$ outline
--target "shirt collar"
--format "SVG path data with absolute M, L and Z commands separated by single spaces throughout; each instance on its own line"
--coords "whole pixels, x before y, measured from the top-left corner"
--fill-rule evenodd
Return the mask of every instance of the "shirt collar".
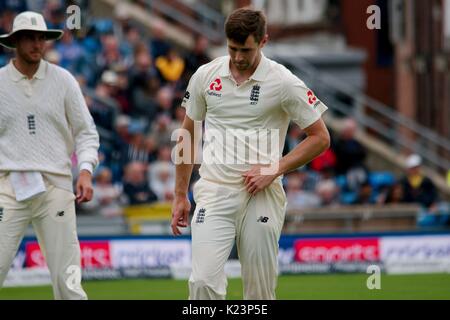
M 255 71 L 250 78 L 256 81 L 264 81 L 269 71 L 269 66 L 270 68 L 269 61 L 261 51 L 261 59 Z M 228 56 L 219 71 L 219 76 L 222 77 L 230 77 L 231 75 L 230 64 L 230 57 Z
M 9 73 L 11 78 L 14 82 L 18 82 L 23 79 L 27 76 L 23 74 L 18 70 L 17 69 L 13 63 L 12 59 L 9 64 Z M 39 79 L 41 80 L 45 79 L 46 71 L 46 62 L 43 60 L 41 60 L 38 69 L 34 75 L 33 78 Z
M 261 53 L 261 59 L 254 73 L 253 74 L 250 78 L 257 81 L 264 81 L 269 71 L 269 69 L 270 65 L 268 60 L 262 52 Z
M 219 76 L 222 77 L 227 77 L 231 76 L 231 73 L 229 65 L 230 63 L 230 56 L 227 56 L 227 57 L 222 65 L 222 66 L 219 71 Z

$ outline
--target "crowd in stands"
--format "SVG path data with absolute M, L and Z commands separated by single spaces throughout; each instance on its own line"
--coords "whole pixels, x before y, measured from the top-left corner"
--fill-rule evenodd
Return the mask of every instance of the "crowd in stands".
M 125 205 L 150 204 L 158 201 L 167 202 L 172 200 L 175 181 L 175 167 L 171 160 L 171 153 L 174 142 L 170 140 L 172 132 L 181 126 L 185 113 L 180 104 L 191 75 L 203 64 L 210 60 L 207 54 L 208 40 L 201 36 L 196 37 L 195 48 L 187 53 L 167 41 L 162 26 L 157 26 L 149 32 L 136 25 L 121 12 L 117 12 L 114 19 L 93 19 L 84 15 L 85 26 L 80 30 L 69 30 L 65 28 L 65 9 L 71 1 L 0 1 L 0 34 L 8 33 L 16 13 L 27 9 L 42 12 L 50 28 L 65 29 L 65 34 L 60 41 L 49 43 L 45 59 L 66 68 L 75 76 L 86 93 L 86 101 L 101 136 L 101 145 L 99 153 L 100 164 L 94 174 L 94 200 L 77 209 L 86 213 L 99 213 L 106 217 L 122 216 Z M 391 172 L 372 172 L 365 166 L 367 151 L 355 138 L 356 122 L 348 118 L 341 133 L 332 133 L 332 144 L 330 148 L 309 164 L 293 172 L 286 174 L 283 181 L 288 200 L 288 210 L 357 204 L 418 203 L 422 205 L 428 217 L 442 209 L 435 186 L 420 170 L 421 158 L 415 154 L 408 159 L 408 168 L 404 177 L 395 177 Z M 291 150 L 303 139 L 303 132 L 294 124 L 289 130 L 283 154 Z M 0 66 L 7 64 L 13 55 L 10 51 L 0 47 Z M 449 223 L 443 220 L 438 222 L 423 218 L 420 223 Z M 87 7 L 87 1 L 77 1 L 78 5 Z M 196 170 L 192 182 L 199 176 Z M 72 161 L 76 169 L 76 156 Z

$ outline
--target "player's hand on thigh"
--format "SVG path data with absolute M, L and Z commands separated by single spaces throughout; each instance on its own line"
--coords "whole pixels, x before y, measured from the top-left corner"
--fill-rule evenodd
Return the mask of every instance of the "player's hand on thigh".
M 81 170 L 78 179 L 76 186 L 76 200 L 77 204 L 84 202 L 87 202 L 91 200 L 93 195 L 92 176 L 90 172 L 86 170 Z
M 185 196 L 175 196 L 172 207 L 172 218 L 171 225 L 172 231 L 174 235 L 181 235 L 180 227 L 184 228 L 188 226 L 188 219 L 191 206 L 189 199 Z
M 249 171 L 245 172 L 242 176 L 244 179 L 244 183 L 248 192 L 253 195 L 264 189 L 268 186 L 274 181 L 277 176 L 276 174 L 262 174 L 261 169 L 266 166 L 258 165 L 254 165 Z

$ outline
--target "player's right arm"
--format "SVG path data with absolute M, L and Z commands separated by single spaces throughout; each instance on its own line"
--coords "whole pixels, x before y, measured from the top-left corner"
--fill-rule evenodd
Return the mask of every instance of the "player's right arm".
M 205 87 L 204 80 L 204 67 L 200 67 L 190 79 L 185 95 L 181 104 L 186 110 L 186 114 L 177 143 L 176 152 L 176 175 L 174 199 L 172 209 L 172 220 L 171 224 L 173 235 L 181 235 L 180 227 L 184 228 L 188 226 L 188 219 L 191 206 L 187 195 L 190 179 L 192 173 L 194 161 L 196 158 L 197 142 L 201 137 L 201 132 L 195 130 L 196 124 L 200 124 L 205 119 L 206 111 L 206 102 L 203 93 Z M 185 150 L 188 154 L 184 154 Z
M 181 235 L 180 227 L 184 228 L 188 226 L 188 221 L 191 205 L 188 196 L 189 181 L 192 173 L 195 156 L 194 129 L 195 122 L 186 115 L 181 130 L 182 130 L 177 141 L 176 152 L 176 176 L 174 196 L 172 208 L 172 216 L 171 227 L 174 235 Z M 190 154 L 187 155 L 183 153 L 188 151 L 187 146 L 190 150 Z M 188 161 L 177 161 L 183 159 Z

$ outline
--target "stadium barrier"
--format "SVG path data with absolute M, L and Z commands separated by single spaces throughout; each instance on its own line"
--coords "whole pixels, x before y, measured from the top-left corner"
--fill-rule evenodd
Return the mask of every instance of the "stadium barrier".
M 369 266 L 376 265 L 383 272 L 390 274 L 429 273 L 450 273 L 450 233 L 424 233 L 378 234 L 316 235 L 312 236 L 302 235 L 282 235 L 279 244 L 279 274 L 325 273 L 365 273 Z M 190 273 L 191 259 L 191 245 L 189 237 L 183 236 L 179 238 L 167 237 L 145 237 L 129 236 L 114 238 L 81 238 L 80 243 L 83 273 L 83 280 L 91 280 L 133 278 L 164 278 L 187 279 Z M 48 284 L 50 280 L 45 260 L 35 239 L 27 238 L 22 243 L 5 282 L 4 286 L 26 286 Z M 240 277 L 240 263 L 236 260 L 229 260 L 225 269 L 228 277 Z

